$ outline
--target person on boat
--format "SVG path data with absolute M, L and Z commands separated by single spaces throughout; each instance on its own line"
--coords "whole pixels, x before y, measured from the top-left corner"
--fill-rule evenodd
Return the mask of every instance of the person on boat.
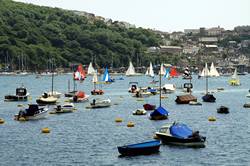
M 92 105 L 95 105 L 96 101 L 97 100 L 93 99 Z

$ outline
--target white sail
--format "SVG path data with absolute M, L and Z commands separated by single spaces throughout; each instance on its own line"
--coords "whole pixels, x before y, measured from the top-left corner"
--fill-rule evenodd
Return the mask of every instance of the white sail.
M 94 74 L 95 72 L 95 68 L 94 70 L 93 66 L 91 61 L 88 67 L 87 74 L 90 75 Z
M 166 71 L 163 65 L 164 64 L 161 64 L 159 73 L 157 74 L 161 75 L 159 74 L 164 75 L 165 75 Z
M 128 70 L 126 71 L 125 75 L 128 76 L 136 75 L 134 67 L 131 61 L 130 61 Z
M 217 77 L 220 76 L 218 72 L 214 66 L 213 61 L 210 68 L 210 71 L 209 76 L 213 77 Z
M 150 62 L 149 70 L 149 74 L 148 75 L 152 77 L 154 77 L 154 73 L 152 63 Z
M 95 71 L 93 76 L 92 81 L 93 83 L 97 83 L 98 82 L 97 71 Z
M 148 76 L 149 74 L 149 68 L 147 68 L 145 75 Z
M 207 66 L 207 64 L 206 62 L 205 66 L 202 71 L 200 75 L 200 76 L 205 77 L 206 76 L 210 76 L 210 72 Z
M 239 86 L 240 84 L 240 80 L 237 74 L 237 69 L 236 67 L 234 73 L 229 81 L 229 84 L 233 86 Z

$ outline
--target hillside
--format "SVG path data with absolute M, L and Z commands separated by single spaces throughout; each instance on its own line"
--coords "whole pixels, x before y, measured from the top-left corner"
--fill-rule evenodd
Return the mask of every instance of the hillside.
M 127 66 L 129 58 L 135 61 L 139 59 L 141 65 L 146 64 L 149 60 L 149 56 L 145 56 L 144 53 L 147 47 L 154 46 L 158 46 L 161 42 L 161 38 L 150 30 L 148 30 L 141 28 L 131 28 L 127 29 L 117 24 L 108 25 L 103 21 L 96 19 L 89 19 L 83 16 L 79 16 L 72 11 L 69 11 L 57 8 L 42 7 L 30 4 L 26 4 L 7 0 L 0 0 L 0 63 L 3 65 L 7 61 L 11 64 L 10 68 L 15 69 L 20 68 L 20 63 L 25 63 L 28 68 L 34 70 L 38 70 L 47 69 L 48 61 L 52 59 L 55 61 L 57 67 L 68 67 L 72 63 L 78 63 L 87 64 L 91 61 L 96 60 L 97 65 L 102 66 L 113 64 L 114 67 Z

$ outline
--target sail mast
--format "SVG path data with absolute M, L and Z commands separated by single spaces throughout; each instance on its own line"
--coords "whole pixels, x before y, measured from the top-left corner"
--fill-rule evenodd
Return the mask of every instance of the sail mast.
M 159 82 L 160 84 L 160 108 L 161 106 L 161 68 L 160 70 Z

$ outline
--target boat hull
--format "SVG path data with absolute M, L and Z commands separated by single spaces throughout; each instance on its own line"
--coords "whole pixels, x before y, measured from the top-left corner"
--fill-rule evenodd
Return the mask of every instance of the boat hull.
M 5 101 L 27 101 L 28 99 L 28 95 L 22 96 L 11 95 L 7 95 L 6 97 L 5 95 Z
M 122 156 L 130 156 L 141 155 L 145 155 L 154 153 L 158 153 L 160 148 L 160 141 L 152 141 L 153 145 L 146 145 L 151 142 L 148 142 L 139 144 L 135 144 L 131 146 L 132 145 L 124 146 L 117 147 L 119 152 Z
M 192 138 L 182 139 L 175 137 L 171 136 L 173 135 L 162 134 L 158 132 L 157 131 L 156 135 L 159 139 L 160 138 L 163 144 L 167 144 L 178 145 L 190 147 L 198 147 L 202 148 L 205 147 L 205 137 L 199 138 Z
M 204 102 L 215 102 L 216 100 L 216 98 L 211 94 L 207 94 L 203 96 L 202 99 Z

